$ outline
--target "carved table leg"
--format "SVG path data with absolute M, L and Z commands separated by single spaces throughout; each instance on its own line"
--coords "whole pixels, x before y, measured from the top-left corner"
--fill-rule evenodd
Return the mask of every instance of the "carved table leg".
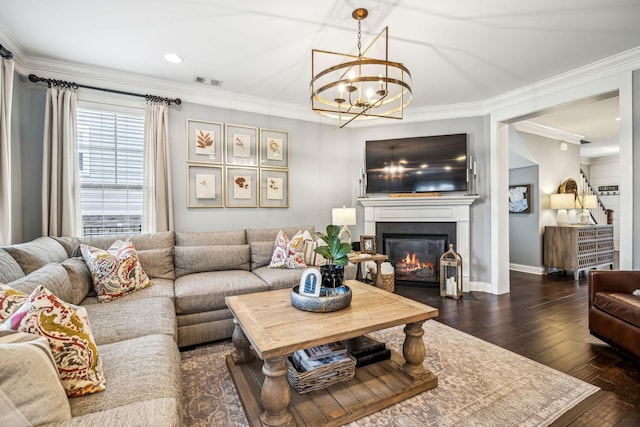
M 383 288 L 383 280 L 381 272 L 381 264 L 385 261 L 376 261 L 376 275 L 375 286 L 379 288 Z
M 234 326 L 234 330 L 232 334 L 232 342 L 234 346 L 234 350 L 231 356 L 234 362 L 234 363 L 238 364 L 251 362 L 254 358 L 253 354 L 250 349 L 250 343 L 241 328 L 236 318 L 233 319 Z
M 264 361 L 262 372 L 265 376 L 261 392 L 261 398 L 264 411 L 260 416 L 260 419 L 264 425 L 271 426 L 287 426 L 293 424 L 293 418 L 288 408 L 290 400 L 290 388 L 285 376 L 287 369 L 285 362 L 285 356 L 277 356 Z
M 423 362 L 425 358 L 425 350 L 424 343 L 422 339 L 424 332 L 422 328 L 424 321 L 419 321 L 421 322 L 410 323 L 405 326 L 404 331 L 406 335 L 403 347 L 403 355 L 406 362 L 403 366 L 404 370 L 415 378 L 425 374 L 425 370 L 423 366 Z

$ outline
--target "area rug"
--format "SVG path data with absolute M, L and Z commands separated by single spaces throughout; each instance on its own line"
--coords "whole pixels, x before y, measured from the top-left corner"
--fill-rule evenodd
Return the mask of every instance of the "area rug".
M 597 387 L 430 319 L 424 323 L 426 355 L 424 366 L 438 376 L 438 387 L 348 424 L 353 426 L 547 426 L 581 401 L 597 391 Z M 185 417 L 184 421 L 186 426 L 248 426 L 244 412 L 225 364 L 225 355 L 232 351 L 231 340 L 226 340 L 182 352 L 182 363 Z M 402 327 L 395 327 L 369 334 L 385 343 L 400 353 L 404 337 Z

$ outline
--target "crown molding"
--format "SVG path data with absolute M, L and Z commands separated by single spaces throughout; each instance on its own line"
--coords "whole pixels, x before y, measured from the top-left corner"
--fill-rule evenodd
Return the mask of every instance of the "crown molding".
M 640 46 L 566 72 L 488 99 L 484 101 L 484 113 L 489 114 L 494 111 L 510 107 L 546 95 L 571 88 L 599 79 L 623 72 L 629 72 L 640 68 Z
M 112 89 L 140 93 L 154 93 L 167 97 L 180 97 L 184 102 L 326 124 L 334 123 L 314 113 L 305 105 L 286 103 L 255 97 L 226 92 L 219 89 L 168 81 L 149 76 L 109 69 L 28 56 L 1 26 L 0 35 L 5 46 L 13 52 L 17 73 L 23 75 L 31 73 L 41 73 L 45 77 L 74 81 L 78 83 L 96 86 L 102 85 Z M 499 95 L 482 101 L 405 109 L 403 120 L 379 120 L 354 122 L 349 126 L 358 127 L 388 125 L 481 116 L 528 101 L 547 94 L 571 88 L 597 79 L 640 68 L 640 46 L 587 65 Z
M 544 137 L 556 140 L 564 141 L 568 143 L 579 145 L 581 144 L 580 140 L 584 139 L 584 135 L 582 135 L 575 133 L 528 121 L 521 121 L 514 124 L 515 129 L 519 131 Z

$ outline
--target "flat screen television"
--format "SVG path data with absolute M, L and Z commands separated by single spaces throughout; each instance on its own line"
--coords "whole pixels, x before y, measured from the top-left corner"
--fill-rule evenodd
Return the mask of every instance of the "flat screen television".
M 365 141 L 365 156 L 367 193 L 407 193 L 467 191 L 467 134 L 462 134 L 445 135 Z

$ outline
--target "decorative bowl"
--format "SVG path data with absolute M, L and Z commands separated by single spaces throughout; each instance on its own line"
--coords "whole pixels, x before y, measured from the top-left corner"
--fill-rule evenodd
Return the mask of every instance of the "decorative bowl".
M 335 293 L 327 295 L 328 292 L 334 292 L 334 288 L 321 288 L 321 293 L 319 297 L 308 296 L 299 294 L 299 286 L 294 286 L 291 291 L 291 301 L 293 306 L 301 310 L 313 312 L 329 312 L 341 310 L 349 306 L 352 298 L 352 291 L 348 286 L 344 285 L 335 288 Z

